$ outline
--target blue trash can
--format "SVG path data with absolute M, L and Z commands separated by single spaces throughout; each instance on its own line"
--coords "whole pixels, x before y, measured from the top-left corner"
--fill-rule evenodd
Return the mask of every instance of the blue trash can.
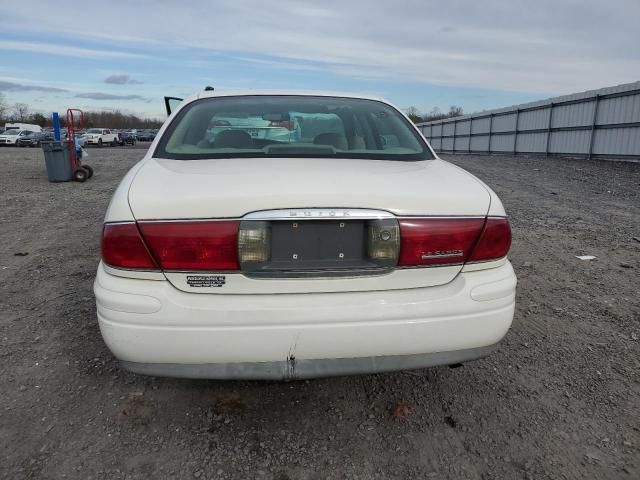
M 59 182 L 72 181 L 73 173 L 71 166 L 71 161 L 68 142 L 62 141 L 54 141 L 50 142 L 42 142 L 41 144 L 44 154 L 47 174 L 49 182 Z

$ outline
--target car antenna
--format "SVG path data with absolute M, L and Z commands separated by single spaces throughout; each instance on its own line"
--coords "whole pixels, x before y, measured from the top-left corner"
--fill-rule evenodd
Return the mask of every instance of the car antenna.
M 211 86 L 207 86 L 203 89 L 206 91 L 214 91 L 214 87 Z

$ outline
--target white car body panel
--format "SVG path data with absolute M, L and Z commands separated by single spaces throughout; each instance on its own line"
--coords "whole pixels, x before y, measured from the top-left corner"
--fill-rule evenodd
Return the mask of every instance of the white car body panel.
M 505 334 L 513 320 L 516 278 L 507 257 L 487 262 L 433 267 L 396 269 L 382 274 L 347 277 L 277 278 L 252 278 L 240 272 L 204 272 L 225 275 L 224 288 L 188 286 L 185 272 L 127 271 L 100 264 L 94 287 L 101 331 L 107 345 L 129 370 L 148 374 L 208 378 L 290 379 L 348 373 L 362 373 L 460 362 L 486 355 Z M 506 216 L 503 205 L 491 189 L 469 173 L 434 156 L 434 160 L 408 162 L 328 158 L 254 158 L 181 161 L 153 157 L 157 145 L 172 119 L 191 102 L 204 97 L 247 95 L 273 95 L 279 92 L 203 92 L 182 102 L 159 131 L 143 160 L 132 168 L 113 195 L 104 222 L 118 222 L 199 219 L 239 219 L 258 211 L 303 208 L 382 210 L 399 217 L 415 216 L 464 217 Z M 375 98 L 367 96 L 304 92 L 309 95 L 342 96 L 352 98 Z
M 185 211 L 191 219 L 240 218 L 256 211 L 317 206 L 351 209 L 366 208 L 387 211 L 399 217 L 424 215 L 425 211 L 440 216 L 485 216 L 489 210 L 490 194 L 474 177 L 444 161 L 436 160 L 417 162 L 390 162 L 347 159 L 256 158 L 179 161 L 153 158 L 146 161 L 133 180 L 129 189 L 129 204 L 136 220 L 172 220 L 185 218 Z M 187 283 L 188 273 L 165 273 L 176 288 L 195 293 L 254 293 L 258 294 L 355 291 L 412 288 L 439 285 L 451 281 L 462 267 L 457 265 L 425 270 L 399 269 L 387 274 L 341 278 L 315 278 L 303 280 L 275 279 L 268 281 L 248 277 L 241 273 L 225 274 L 225 288 L 190 287 Z M 329 189 L 331 205 L 326 204 Z
M 180 292 L 165 281 L 156 282 L 117 278 L 107 274 L 100 268 L 94 285 L 102 334 L 111 351 L 130 368 L 144 372 L 144 366 L 158 364 L 157 369 L 145 372 L 162 374 L 175 365 L 199 366 L 204 370 L 190 369 L 190 373 L 175 371 L 176 376 L 209 376 L 206 365 L 261 364 L 276 364 L 276 372 L 232 371 L 231 378 L 299 378 L 310 376 L 280 368 L 281 362 L 295 365 L 303 360 L 400 357 L 430 352 L 468 351 L 494 345 L 505 335 L 513 319 L 516 278 L 508 261 L 500 268 L 458 275 L 454 281 L 439 287 L 400 290 L 391 295 L 387 292 L 257 295 L 248 300 L 244 296 L 228 295 L 211 297 Z M 216 378 L 228 377 L 214 370 Z
M 305 208 L 311 206 L 345 208 L 368 208 L 388 211 L 398 216 L 413 216 L 433 212 L 440 216 L 486 215 L 489 208 L 490 194 L 474 177 L 444 161 L 438 160 L 411 162 L 373 161 L 354 159 L 272 158 L 244 158 L 189 161 L 158 159 L 147 159 L 132 183 L 129 194 L 129 202 L 137 220 L 185 218 L 186 211 L 189 218 L 239 218 L 253 211 L 288 208 Z M 159 189 L 164 193 L 158 197 Z
M 423 269 L 410 268 L 406 269 L 397 269 L 387 273 L 375 275 L 337 277 L 287 278 L 272 278 L 267 280 L 258 278 L 252 278 L 241 273 L 217 272 L 206 272 L 207 274 L 224 275 L 225 281 L 224 289 L 214 287 L 191 287 L 187 281 L 189 274 L 180 272 L 165 272 L 166 278 L 179 290 L 196 294 L 271 294 L 294 293 L 321 293 L 396 290 L 445 284 L 452 280 L 462 270 L 460 265 L 432 268 L 426 275 Z

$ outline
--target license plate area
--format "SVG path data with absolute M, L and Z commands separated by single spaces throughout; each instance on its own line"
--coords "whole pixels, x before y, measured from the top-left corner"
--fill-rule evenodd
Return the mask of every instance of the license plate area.
M 311 270 L 334 268 L 351 268 L 362 265 L 365 260 L 365 252 L 364 221 L 360 220 L 350 221 L 326 221 L 272 222 L 271 247 L 272 256 L 271 267 L 276 269 Z
M 260 223 L 269 230 L 270 257 L 267 261 L 249 262 L 241 262 L 241 267 L 244 273 L 250 276 L 271 278 L 278 277 L 335 276 L 384 273 L 389 270 L 389 266 L 371 260 L 368 255 L 367 244 L 368 220 L 360 219 L 348 220 L 276 220 Z

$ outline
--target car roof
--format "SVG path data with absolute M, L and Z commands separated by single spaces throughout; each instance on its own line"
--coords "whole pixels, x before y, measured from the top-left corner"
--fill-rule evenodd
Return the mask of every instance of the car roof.
M 389 103 L 384 99 L 376 95 L 365 93 L 353 93 L 326 91 L 300 90 L 285 90 L 245 89 L 243 90 L 207 90 L 199 92 L 197 95 L 184 100 L 189 100 L 214 97 L 243 96 L 286 96 L 322 96 L 331 97 L 350 98 L 372 100 L 381 101 L 385 103 Z
M 284 90 L 245 89 L 243 90 L 204 90 L 182 100 L 180 108 L 173 110 L 173 114 L 190 103 L 200 99 L 221 97 L 242 96 L 258 96 L 262 95 L 279 96 L 319 96 L 358 99 L 378 101 L 390 106 L 400 112 L 403 111 L 391 102 L 379 96 L 367 93 L 351 93 L 327 91 L 301 90 L 294 90 L 290 89 Z

